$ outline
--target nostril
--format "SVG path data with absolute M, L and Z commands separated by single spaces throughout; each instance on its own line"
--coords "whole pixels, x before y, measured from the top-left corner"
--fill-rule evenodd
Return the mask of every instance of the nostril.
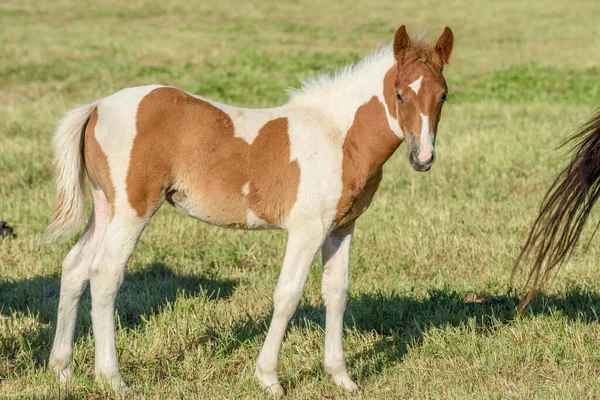
M 416 151 L 413 151 L 409 153 L 409 160 L 411 164 L 416 164 L 417 162 L 417 155 Z

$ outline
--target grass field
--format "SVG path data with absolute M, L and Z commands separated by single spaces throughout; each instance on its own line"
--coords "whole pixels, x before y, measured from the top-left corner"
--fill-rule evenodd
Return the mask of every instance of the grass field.
M 45 369 L 53 339 L 61 260 L 77 238 L 60 245 L 46 246 L 39 244 L 51 213 L 53 197 L 50 140 L 59 118 L 65 111 L 129 86 L 160 82 L 238 106 L 271 107 L 286 101 L 285 88 L 298 87 L 300 80 L 360 59 L 379 44 L 388 44 L 399 24 L 406 24 L 410 33 L 425 28 L 436 39 L 446 24 L 453 28 L 456 38 L 454 55 L 445 73 L 450 89 L 438 136 L 438 160 L 429 174 L 411 172 L 402 148 L 386 166 L 382 185 L 370 210 L 359 220 L 351 255 L 351 283 L 344 342 L 350 375 L 357 381 L 364 399 L 463 399 L 520 398 L 563 399 L 600 398 L 600 277 L 600 238 L 584 252 L 581 246 L 551 287 L 536 301 L 530 313 L 511 321 L 507 317 L 519 296 L 509 285 L 512 263 L 524 241 L 546 188 L 567 161 L 566 149 L 555 150 L 600 104 L 600 9 L 596 1 L 457 1 L 379 2 L 301 1 L 252 3 L 223 0 L 218 2 L 156 1 L 57 1 L 0 2 L 0 217 L 15 227 L 17 238 L 0 240 L 0 398 L 108 398 L 115 396 L 93 383 L 94 341 L 91 329 L 89 290 L 84 294 L 76 332 L 73 381 L 59 388 L 56 376 Z M 117 346 L 122 374 L 131 389 L 125 398 L 265 398 L 265 394 L 253 378 L 254 365 L 270 319 L 271 299 L 283 255 L 286 234 L 277 231 L 245 232 L 220 229 L 187 219 L 166 205 L 156 215 L 131 260 L 117 302 Z M 314 263 L 301 304 L 291 323 L 281 354 L 280 379 L 290 399 L 360 398 L 336 388 L 323 371 L 324 311 L 320 295 L 320 264 Z M 469 292 L 484 293 L 485 302 L 469 301 Z

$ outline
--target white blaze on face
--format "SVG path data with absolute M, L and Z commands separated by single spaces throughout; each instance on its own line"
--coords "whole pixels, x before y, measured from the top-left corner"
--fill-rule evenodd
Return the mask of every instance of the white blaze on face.
M 421 82 L 423 78 L 423 75 L 416 80 L 410 84 L 408 86 L 418 95 L 421 85 Z
M 429 117 L 421 113 L 422 126 L 421 130 L 420 141 L 420 146 L 418 158 L 419 162 L 427 162 L 432 157 L 433 149 L 433 145 L 429 129 Z

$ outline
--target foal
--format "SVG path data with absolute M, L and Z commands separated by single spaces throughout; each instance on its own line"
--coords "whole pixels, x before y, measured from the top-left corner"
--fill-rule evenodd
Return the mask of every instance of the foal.
M 64 260 L 56 332 L 49 363 L 63 379 L 69 376 L 73 352 L 73 336 L 79 298 L 89 280 L 91 286 L 93 331 L 95 339 L 95 376 L 116 388 L 122 387 L 115 344 L 114 303 L 127 264 L 146 225 L 165 200 L 186 214 L 217 226 L 246 229 L 281 228 L 288 230 L 288 242 L 279 279 L 273 295 L 274 311 L 270 327 L 256 365 L 255 376 L 272 394 L 284 393 L 277 376 L 279 353 L 287 324 L 298 305 L 313 257 L 321 248 L 323 261 L 322 295 L 326 306 L 325 368 L 337 384 L 351 391 L 358 388 L 347 374 L 342 345 L 343 315 L 346 306 L 349 251 L 355 220 L 367 209 L 380 182 L 383 165 L 405 139 L 409 163 L 415 171 L 428 171 L 435 160 L 435 138 L 447 87 L 442 71 L 453 49 L 453 32 L 447 27 L 434 46 L 408 35 L 403 25 L 397 30 L 393 43 L 333 77 L 321 77 L 293 94 L 288 104 L 272 109 L 245 109 L 222 104 L 169 87 L 155 85 L 124 89 L 110 96 L 70 111 L 62 120 L 54 139 L 57 197 L 55 211 L 48 232 L 52 240 L 71 233 L 79 227 L 85 209 L 85 174 L 91 183 L 94 210 L 82 236 Z

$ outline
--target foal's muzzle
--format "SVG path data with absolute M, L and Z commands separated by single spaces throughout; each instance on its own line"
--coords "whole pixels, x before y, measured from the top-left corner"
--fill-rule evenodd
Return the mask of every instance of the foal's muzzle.
M 417 150 L 410 151 L 408 156 L 412 169 L 416 171 L 424 172 L 429 170 L 434 162 L 436 157 L 435 155 L 435 151 L 432 151 L 431 156 L 427 161 L 423 162 L 419 161 L 419 151 Z
M 415 143 L 415 136 L 412 132 L 407 139 L 407 148 L 408 158 L 410 163 L 413 170 L 423 172 L 428 171 L 436 160 L 435 151 L 432 147 L 430 158 L 423 161 L 423 157 L 421 156 L 419 147 Z

